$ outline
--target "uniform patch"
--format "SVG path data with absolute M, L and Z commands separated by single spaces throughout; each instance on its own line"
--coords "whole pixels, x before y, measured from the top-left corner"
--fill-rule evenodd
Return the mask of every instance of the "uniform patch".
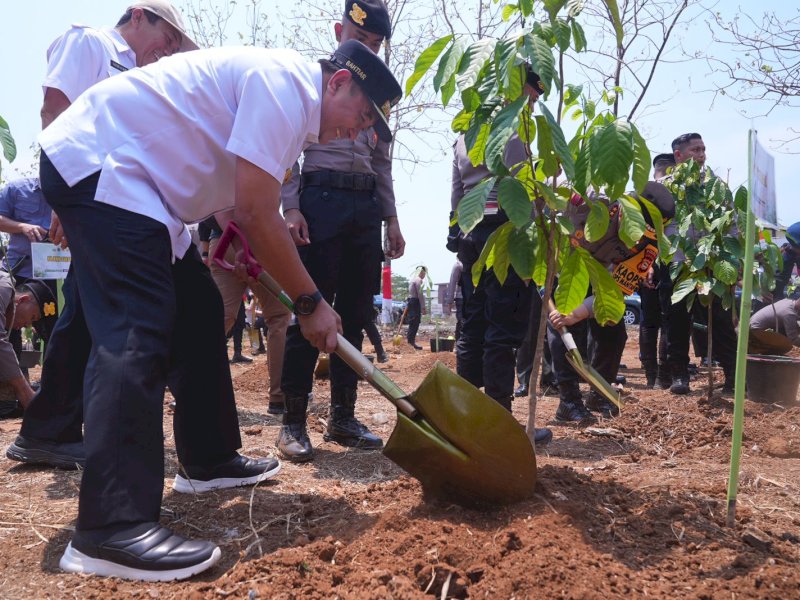
M 55 302 L 48 302 L 43 305 L 43 317 L 54 316 L 56 313 Z
M 119 71 L 124 72 L 128 70 L 128 68 L 113 60 L 110 61 L 110 66 Z
M 284 176 L 282 184 L 284 185 L 288 183 L 292 176 L 292 169 L 287 169 Z
M 364 27 L 364 20 L 367 16 L 367 14 L 357 3 L 353 3 L 352 8 L 349 14 L 353 21 L 360 26 Z

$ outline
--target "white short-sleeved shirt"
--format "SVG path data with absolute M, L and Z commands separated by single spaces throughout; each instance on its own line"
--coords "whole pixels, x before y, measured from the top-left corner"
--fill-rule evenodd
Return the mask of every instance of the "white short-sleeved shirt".
M 86 92 L 38 136 L 43 150 L 69 186 L 102 169 L 95 199 L 160 221 L 169 228 L 175 257 L 182 257 L 191 241 L 184 223 L 194 223 L 234 206 L 236 157 L 245 158 L 281 182 L 306 145 L 318 141 L 322 92 L 321 65 L 307 62 L 296 51 L 255 48 L 216 48 L 178 54 L 101 82 Z
M 63 93 L 72 104 L 86 90 L 98 82 L 136 67 L 136 55 L 121 35 L 115 29 L 101 30 L 81 25 L 73 25 L 70 29 L 51 44 L 47 52 L 48 66 L 43 88 L 55 88 Z

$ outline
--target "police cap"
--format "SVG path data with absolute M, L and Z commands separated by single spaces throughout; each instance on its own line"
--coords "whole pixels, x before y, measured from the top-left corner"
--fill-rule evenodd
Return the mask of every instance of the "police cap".
M 381 140 L 388 142 L 393 138 L 388 124 L 388 120 L 392 107 L 398 103 L 402 96 L 402 91 L 401 87 L 385 63 L 366 46 L 357 40 L 348 40 L 340 45 L 329 60 L 339 68 L 349 70 L 353 75 L 354 80 L 371 101 L 377 114 L 377 118 L 374 127 Z
M 371 33 L 374 33 L 382 36 L 386 39 L 390 39 L 391 35 L 391 23 L 387 8 L 383 0 L 345 0 L 344 18 L 359 27 Z

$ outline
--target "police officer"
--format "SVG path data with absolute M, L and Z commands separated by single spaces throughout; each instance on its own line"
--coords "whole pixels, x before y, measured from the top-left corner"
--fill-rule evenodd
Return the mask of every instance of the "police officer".
M 663 314 L 667 314 L 668 332 L 668 358 L 673 379 L 670 392 L 677 395 L 684 395 L 690 392 L 688 367 L 689 359 L 689 347 L 692 324 L 692 313 L 688 311 L 685 298 L 673 305 L 671 297 L 674 285 L 669 279 L 669 270 L 662 267 L 662 277 L 658 288 Z M 714 353 L 722 368 L 725 375 L 723 393 L 732 393 L 734 389 L 736 334 L 730 310 L 725 310 L 718 298 L 714 297 L 712 308 L 712 329 Z M 687 133 L 675 138 L 672 143 L 673 153 L 677 164 L 693 159 L 700 164 L 701 169 L 705 169 L 706 149 L 700 133 Z M 674 237 L 677 233 L 677 225 L 673 222 L 665 229 L 665 234 Z M 681 252 L 676 252 L 672 262 L 685 260 Z M 696 311 L 706 310 L 699 302 L 695 302 L 692 309 Z M 697 235 L 691 229 L 688 235 Z
M 302 173 L 296 164 L 291 178 L 282 188 L 281 199 L 285 219 L 305 266 L 323 296 L 340 313 L 344 337 L 360 350 L 363 340 L 362 326 L 372 317 L 373 288 L 380 276 L 382 220 L 386 222 L 389 245 L 385 254 L 392 259 L 402 256 L 405 244 L 398 223 L 392 184 L 389 144 L 371 128 L 359 133 L 356 139 L 338 139 L 324 145 L 311 145 L 305 149 Z M 306 428 L 306 413 L 318 351 L 303 338 L 297 323 L 288 328 L 281 386 L 285 397 L 285 413 L 277 444 L 281 456 L 291 461 L 302 462 L 313 459 L 313 449 Z M 337 355 L 330 360 L 331 412 L 325 439 L 348 447 L 381 448 L 382 440 L 354 417 L 358 377 Z M 382 0 L 346 0 L 342 21 L 335 25 L 336 40 L 341 44 L 354 39 L 361 41 L 376 53 L 391 34 L 391 24 L 387 9 Z
M 458 257 L 463 266 L 461 281 L 463 301 L 463 323 L 460 336 L 456 346 L 458 374 L 477 387 L 483 387 L 486 394 L 511 412 L 515 377 L 514 349 L 520 346 L 528 325 L 531 297 L 530 282 L 525 282 L 511 269 L 503 285 L 499 282 L 493 271 L 484 269 L 477 286 L 473 285 L 471 272 L 489 236 L 509 218 L 499 207 L 496 188 L 490 193 L 485 206 L 483 220 L 469 233 L 457 239 Z M 455 142 L 452 176 L 451 207 L 455 212 L 462 198 L 491 173 L 485 165 L 474 166 L 469 158 L 463 134 Z M 510 167 L 528 159 L 529 151 L 516 134 L 507 142 L 504 163 Z M 528 67 L 524 91 L 532 102 L 536 101 L 543 87 L 538 75 Z M 534 438 L 536 443 L 548 443 L 552 437 L 551 430 L 536 428 Z
M 661 269 L 657 263 L 640 286 L 638 291 L 641 301 L 641 320 L 639 328 L 639 336 L 640 358 L 646 377 L 646 384 L 648 388 L 668 389 L 671 384 L 671 374 L 667 358 L 667 336 L 668 332 L 666 320 L 667 315 L 662 316 L 658 290 Z M 673 153 L 663 153 L 657 155 L 653 160 L 653 179 L 657 181 L 667 175 L 667 169 L 676 165 Z

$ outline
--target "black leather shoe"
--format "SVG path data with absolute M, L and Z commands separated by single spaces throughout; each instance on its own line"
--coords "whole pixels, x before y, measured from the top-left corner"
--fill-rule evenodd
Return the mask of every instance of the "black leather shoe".
M 253 359 L 245 356 L 241 354 L 234 354 L 234 355 L 229 362 L 233 364 L 237 363 L 241 363 L 245 364 L 253 362 Z
M 515 389 L 514 393 L 514 397 L 525 397 L 529 395 L 528 389 L 528 385 L 522 384 Z
M 338 419 L 331 418 L 326 432 L 323 437 L 325 441 L 334 442 L 343 446 L 366 449 L 378 449 L 383 447 L 383 442 L 381 438 L 370 432 L 368 428 L 360 422 L 354 417 Z
M 379 363 L 386 363 L 390 360 L 389 359 L 388 355 L 384 352 L 377 355 L 377 359 Z
M 251 459 L 238 454 L 233 458 L 223 462 L 208 466 L 184 466 L 182 471 L 175 476 L 173 488 L 176 492 L 185 493 L 198 493 L 214 490 L 252 485 L 271 478 L 278 474 L 281 469 L 280 462 L 274 458 Z
M 678 395 L 685 395 L 690 393 L 689 379 L 689 375 L 682 375 L 678 376 L 674 376 L 673 381 L 669 389 L 671 393 Z
M 82 442 L 61 443 L 35 439 L 18 435 L 15 441 L 7 448 L 6 455 L 9 459 L 33 465 L 44 465 L 67 470 L 74 470 L 85 465 L 85 454 Z
M 534 439 L 534 444 L 537 446 L 543 446 L 549 444 L 553 437 L 552 431 L 548 428 L 535 428 Z
M 598 413 L 605 418 L 611 418 L 619 415 L 619 408 L 605 397 L 592 391 L 589 396 L 586 398 L 585 407 L 590 410 Z
M 409 342 L 410 345 L 416 350 L 422 350 L 422 346 L 419 345 L 413 342 Z
M 291 462 L 300 463 L 309 461 L 313 459 L 314 453 L 309 437 L 307 433 L 305 424 L 284 424 L 281 429 L 277 443 L 277 447 L 282 457 Z
M 580 425 L 589 425 L 597 423 L 597 418 L 587 410 L 582 401 L 568 402 L 562 400 L 559 404 L 555 415 L 556 421 L 564 423 L 576 423 Z
M 168 581 L 185 579 L 206 570 L 218 562 L 222 551 L 212 542 L 188 540 L 155 523 L 142 523 L 118 533 L 101 542 L 94 541 L 90 532 L 76 531 L 59 563 L 60 568 L 68 572 L 120 577 L 125 579 L 148 581 Z

